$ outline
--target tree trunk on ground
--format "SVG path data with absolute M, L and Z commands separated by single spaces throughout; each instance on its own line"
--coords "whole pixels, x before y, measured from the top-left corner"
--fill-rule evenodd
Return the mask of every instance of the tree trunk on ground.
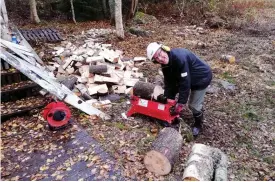
M 110 15 L 111 25 L 115 25 L 115 0 L 109 0 Z
M 133 90 L 133 94 L 136 96 L 138 96 L 144 99 L 146 99 L 151 100 L 153 96 L 155 85 L 151 83 L 141 82 L 143 81 L 139 81 L 134 85 Z
M 123 39 L 124 39 L 124 30 L 123 26 L 122 13 L 122 4 L 121 0 L 115 0 L 115 17 L 116 31 L 118 38 Z
M 72 13 L 72 18 L 74 23 L 76 24 L 75 15 L 74 9 L 73 0 L 70 0 L 71 9 Z
M 228 161 L 227 157 L 224 153 L 220 151 L 220 159 L 217 165 L 216 166 L 214 180 L 217 181 L 225 181 L 229 180 L 227 178 L 227 168 L 228 166 L 227 161 Z
M 147 169 L 152 172 L 159 175 L 164 175 L 169 174 L 171 170 L 173 165 L 176 161 L 178 159 L 181 148 L 182 147 L 183 139 L 179 132 L 178 133 L 175 129 L 168 127 L 161 130 L 156 140 L 152 143 L 152 147 L 151 149 L 146 155 L 144 159 L 144 163 Z
M 195 144 L 192 148 L 192 150 L 189 156 L 189 158 L 187 162 L 187 166 L 184 171 L 183 178 L 183 180 L 194 181 L 194 180 L 199 181 L 209 181 L 216 180 L 220 181 L 227 180 L 227 158 L 219 149 L 210 147 L 202 144 Z
M 40 20 L 37 13 L 36 0 L 29 0 L 30 8 L 30 15 L 31 21 L 34 23 L 38 23 L 36 24 L 40 23 Z

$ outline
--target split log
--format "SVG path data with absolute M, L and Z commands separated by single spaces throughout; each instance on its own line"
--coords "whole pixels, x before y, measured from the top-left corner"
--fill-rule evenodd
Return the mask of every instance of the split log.
M 132 72 L 132 76 L 135 78 L 143 78 L 143 76 L 144 78 L 143 73 L 137 72 L 133 73 Z
M 140 80 L 138 79 L 132 78 L 128 79 L 130 78 L 124 78 L 123 80 L 124 84 L 128 87 L 134 87 L 134 85 Z
M 71 64 L 72 60 L 71 58 L 67 58 L 64 62 L 65 62 L 62 66 L 63 69 L 65 69 Z
M 131 88 L 127 88 L 125 91 L 126 96 L 127 95 L 131 95 L 132 97 L 133 93 L 133 87 L 129 87 Z
M 103 57 L 108 61 L 112 63 L 117 63 L 119 59 L 119 54 L 118 54 L 114 52 L 116 51 L 105 49 L 99 53 L 100 54 L 98 55 Z
M 97 108 L 101 108 L 101 109 L 105 108 L 109 108 L 112 107 L 112 104 L 110 100 L 103 100 L 105 101 L 100 101 L 93 103 L 92 104 L 93 107 Z
M 104 85 L 107 87 L 102 87 L 97 90 L 98 97 L 99 96 L 103 96 L 108 94 L 108 88 L 106 84 Z
M 207 181 L 216 180 L 216 179 L 220 181 L 227 180 L 227 158 L 219 149 L 210 147 L 202 144 L 195 144 L 192 148 L 192 150 L 189 156 L 189 158 L 187 162 L 187 166 L 185 169 L 183 176 L 183 180 L 188 181 Z
M 181 149 L 183 141 L 183 139 L 179 132 L 178 133 L 175 129 L 168 127 L 161 130 L 157 138 L 152 144 L 152 148 L 146 155 L 144 159 L 144 163 L 146 168 L 150 171 L 156 174 L 161 175 L 167 175 L 171 170 L 173 165 L 179 157 L 179 153 Z
M 155 85 L 151 83 L 141 82 L 143 81 L 139 81 L 134 85 L 133 90 L 133 94 L 136 96 L 138 96 L 144 99 L 152 100 L 150 99 L 152 98 L 154 91 Z
M 126 85 L 113 85 L 112 88 L 113 92 L 119 94 L 124 94 L 126 89 Z
M 90 74 L 89 71 L 89 65 L 84 65 L 80 67 L 79 70 L 80 73 L 82 77 L 84 77 L 88 78 Z
M 136 62 L 141 62 L 146 61 L 146 57 L 134 57 L 133 61 Z
M 66 70 L 68 73 L 69 74 L 73 74 L 75 70 L 74 69 L 73 67 L 67 67 Z
M 130 79 L 132 74 L 132 71 L 125 71 L 124 74 L 124 78 L 126 78 Z
M 98 93 L 103 94 L 107 94 L 108 92 L 108 88 L 106 84 L 99 85 L 95 84 L 90 84 L 88 87 L 88 91 L 90 95 L 94 95 Z
M 94 65 L 90 64 L 89 68 L 89 72 L 95 74 L 99 74 L 107 72 L 107 65 Z
M 97 83 L 105 83 L 103 82 L 117 84 L 119 83 L 119 79 L 117 78 L 106 77 L 98 75 L 95 75 L 94 78 L 94 82 Z
M 156 85 L 153 92 L 153 97 L 156 101 L 158 97 L 158 96 L 162 94 L 164 94 L 164 89 L 160 86 Z
M 104 62 L 104 57 L 100 56 L 96 56 L 92 57 L 87 57 L 86 59 L 86 63 L 99 62 Z

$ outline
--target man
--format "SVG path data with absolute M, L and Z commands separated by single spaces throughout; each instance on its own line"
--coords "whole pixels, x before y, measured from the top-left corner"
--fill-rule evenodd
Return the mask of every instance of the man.
M 164 77 L 164 85 L 165 83 L 164 92 L 164 96 L 170 99 L 175 99 L 176 94 L 179 93 L 179 97 L 176 105 L 174 114 L 179 114 L 187 110 L 187 102 L 189 97 L 188 105 L 193 114 L 195 120 L 193 128 L 193 135 L 196 136 L 199 134 L 202 129 L 203 119 L 202 105 L 203 103 L 206 90 L 212 79 L 212 72 L 210 67 L 202 60 L 189 50 L 181 48 L 176 48 L 172 49 L 159 43 L 153 42 L 148 45 L 147 50 L 147 58 L 155 63 L 161 64 Z

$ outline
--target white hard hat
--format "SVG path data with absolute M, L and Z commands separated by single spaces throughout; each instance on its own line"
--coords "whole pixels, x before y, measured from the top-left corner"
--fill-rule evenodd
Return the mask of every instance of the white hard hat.
M 150 43 L 147 47 L 147 56 L 149 60 L 153 60 L 152 59 L 154 55 L 157 51 L 160 47 L 161 48 L 162 45 L 157 43 L 158 42 L 152 42 L 154 43 Z

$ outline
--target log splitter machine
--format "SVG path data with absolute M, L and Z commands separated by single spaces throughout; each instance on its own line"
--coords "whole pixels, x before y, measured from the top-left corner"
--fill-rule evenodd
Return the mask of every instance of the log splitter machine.
M 167 127 L 178 127 L 177 124 L 182 121 L 182 119 L 179 114 L 174 115 L 172 114 L 175 108 L 176 102 L 175 100 L 168 99 L 164 96 L 163 95 L 159 95 L 156 100 L 150 100 L 141 98 L 138 96 L 132 95 L 130 100 L 131 102 L 131 107 L 127 113 L 127 117 L 129 117 L 133 115 L 134 114 L 142 114 L 157 119 L 157 122 Z

